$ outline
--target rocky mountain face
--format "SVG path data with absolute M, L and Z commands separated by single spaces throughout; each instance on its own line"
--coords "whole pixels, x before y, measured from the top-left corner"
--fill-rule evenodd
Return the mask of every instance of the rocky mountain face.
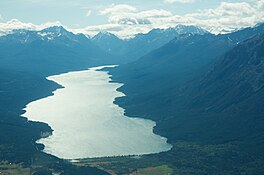
M 81 34 L 76 35 L 66 30 L 62 27 L 54 27 L 48 28 L 41 31 L 37 31 L 17 30 L 10 34 L 0 37 L 0 67 L 7 69 L 17 70 L 42 74 L 46 74 L 58 73 L 62 71 L 74 69 L 86 68 L 92 65 L 107 64 L 116 64 L 116 58 L 105 52 L 95 45 L 85 36 Z
M 149 32 L 145 34 L 138 34 L 134 37 L 130 39 L 123 40 L 110 33 L 106 32 L 101 32 L 92 38 L 93 43 L 94 43 L 99 47 L 105 51 L 122 58 L 121 63 L 126 63 L 137 60 L 137 59 L 154 50 L 157 49 L 167 43 L 171 40 L 183 34 L 203 35 L 208 33 L 208 32 L 198 27 L 190 26 L 179 25 L 173 28 L 163 29 L 154 29 Z

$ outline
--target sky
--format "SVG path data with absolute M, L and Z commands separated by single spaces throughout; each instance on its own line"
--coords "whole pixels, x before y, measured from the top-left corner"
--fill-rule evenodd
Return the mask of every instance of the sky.
M 137 33 L 145 33 L 154 28 L 164 28 L 173 27 L 179 24 L 190 25 L 195 25 L 203 28 L 211 32 L 216 33 L 225 32 L 254 25 L 258 23 L 264 22 L 264 0 L 173 0 L 55 0 L 0 0 L 0 34 L 15 29 L 23 28 L 27 29 L 38 30 L 54 25 L 62 25 L 67 29 L 77 33 L 83 33 L 89 35 L 93 35 L 101 31 L 107 31 L 115 34 L 123 38 L 130 37 Z

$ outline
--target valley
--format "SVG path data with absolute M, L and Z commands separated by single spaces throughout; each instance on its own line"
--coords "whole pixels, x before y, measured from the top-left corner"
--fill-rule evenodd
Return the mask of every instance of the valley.
M 181 26 L 164 30 L 153 30 L 146 34 L 137 35 L 134 39 L 123 41 L 108 33 L 101 33 L 91 39 L 81 34 L 76 35 L 59 26 L 37 31 L 18 30 L 13 33 L 0 37 L 0 92 L 1 96 L 0 101 L 0 157 L 3 162 L 0 167 L 6 172 L 19 171 L 27 173 L 29 168 L 36 174 L 98 174 L 228 174 L 264 174 L 263 133 L 263 72 L 264 24 L 256 26 L 239 30 L 231 33 L 215 35 L 194 27 L 185 27 Z M 134 129 L 135 139 L 122 140 L 127 144 L 125 148 L 147 140 L 157 135 L 168 138 L 168 143 L 173 146 L 171 150 L 155 154 L 136 156 L 128 156 L 131 152 L 120 156 L 116 154 L 102 154 L 101 158 L 93 158 L 76 156 L 83 159 L 76 162 L 68 162 L 69 155 L 63 156 L 49 150 L 48 143 L 42 138 L 44 133 L 57 132 L 58 121 L 52 123 L 50 119 L 67 117 L 61 110 L 69 114 L 67 122 L 61 124 L 76 130 L 83 120 L 90 129 L 76 147 L 76 151 L 85 150 L 79 147 L 88 134 L 98 130 L 84 118 L 76 125 L 72 125 L 75 121 L 69 120 L 76 113 L 71 113 L 74 105 L 68 104 L 66 99 L 60 99 L 61 103 L 47 101 L 51 106 L 31 108 L 27 104 L 36 104 L 46 99 L 52 99 L 61 91 L 67 89 L 67 85 L 57 80 L 55 75 L 62 76 L 73 71 L 84 71 L 88 68 L 105 65 L 121 65 L 114 68 L 104 68 L 110 75 L 101 76 L 96 74 L 86 75 L 78 83 L 85 83 L 88 76 L 91 80 L 96 77 L 105 81 L 96 81 L 81 90 L 76 87 L 71 93 L 79 92 L 78 98 L 71 97 L 67 99 L 76 100 L 76 112 L 82 104 L 77 103 L 80 98 L 92 98 L 98 100 L 98 104 L 92 103 L 90 112 L 100 105 L 106 104 L 98 109 L 106 114 L 100 115 L 96 110 L 90 115 L 104 118 L 107 113 L 117 112 L 130 117 L 120 126 L 118 121 L 107 131 L 113 131 L 117 128 L 121 128 L 117 133 L 123 134 Z M 88 89 L 97 83 L 112 85 L 112 92 L 107 91 L 100 96 L 92 89 Z M 66 149 L 65 153 L 73 155 L 74 151 L 67 151 L 67 147 L 74 137 L 81 136 L 77 133 L 71 135 L 67 132 L 68 140 L 59 143 L 58 151 Z M 103 142 L 102 147 L 111 147 L 116 148 L 116 140 L 104 136 L 114 133 L 105 132 L 98 143 Z M 147 127 L 141 123 L 130 128 L 127 122 L 136 118 L 144 118 L 137 121 L 154 121 Z M 150 131 L 152 133 L 142 138 L 141 134 Z M 157 151 L 149 150 L 143 153 L 156 153 L 162 150 Z M 86 148 L 90 146 L 93 141 L 88 139 Z M 145 145 L 146 150 L 155 144 L 149 142 L 151 146 Z M 150 48 L 142 49 L 147 42 Z M 87 117 L 88 112 L 84 110 L 82 115 Z M 26 118 L 34 115 L 32 122 Z M 109 104 L 107 99 L 107 95 L 111 96 Z M 108 144 L 103 143 L 104 139 L 108 139 Z M 180 27 L 184 32 L 176 32 Z M 105 111 L 110 106 L 113 111 Z M 95 90 L 101 90 L 98 85 Z M 56 113 L 61 115 L 48 115 Z M 97 144 L 93 149 L 99 148 Z M 130 57 L 125 59 L 125 54 Z M 96 157 L 94 152 L 91 157 Z M 89 92 L 94 96 L 88 96 Z M 108 122 L 107 127 L 112 126 Z M 84 105 L 83 109 L 89 108 Z M 54 143 L 59 140 L 55 138 Z M 47 80 L 50 76 L 54 77 Z M 63 149 L 59 148 L 64 145 Z

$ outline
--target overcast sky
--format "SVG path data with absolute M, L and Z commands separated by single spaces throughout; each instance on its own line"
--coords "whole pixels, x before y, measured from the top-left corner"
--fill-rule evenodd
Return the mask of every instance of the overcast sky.
M 242 27 L 252 26 L 260 22 L 264 22 L 264 0 L 175 0 L 86 0 L 0 0 L 0 31 L 10 30 L 16 28 L 41 29 L 51 25 L 62 25 L 75 32 L 80 32 L 93 35 L 99 31 L 108 31 L 116 34 L 122 37 L 128 37 L 136 33 L 149 31 L 153 28 L 164 28 L 176 26 L 178 24 L 197 25 L 210 31 L 216 33 L 224 30 L 227 31 Z

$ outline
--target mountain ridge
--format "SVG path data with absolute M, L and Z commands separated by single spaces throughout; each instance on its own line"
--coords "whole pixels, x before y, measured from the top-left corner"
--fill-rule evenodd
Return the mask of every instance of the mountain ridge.
M 125 57 L 127 61 L 125 63 L 134 61 L 151 51 L 156 49 L 160 47 L 176 37 L 178 37 L 183 34 L 193 34 L 202 35 L 210 33 L 200 28 L 193 26 L 178 25 L 178 26 L 165 29 L 153 29 L 145 34 L 141 33 L 137 34 L 132 38 L 123 40 L 114 35 L 107 32 L 105 33 L 99 33 L 92 38 L 92 41 L 99 47 L 103 50 L 113 55 L 121 57 Z
M 183 35 L 170 41 L 170 42 L 135 61 L 109 70 L 113 80 L 125 84 L 118 90 L 127 95 L 115 100 L 116 104 L 124 108 L 127 116 L 148 118 L 157 122 L 154 132 L 167 138 L 175 148 L 163 155 L 164 160 L 171 159 L 167 162 L 174 161 L 173 166 L 178 167 L 189 167 L 190 156 L 195 155 L 194 162 L 197 166 L 192 172 L 193 174 L 206 169 L 205 174 L 212 170 L 221 174 L 263 174 L 264 156 L 262 149 L 264 145 L 263 138 L 264 120 L 263 116 L 264 80 L 264 23 L 252 28 L 248 28 L 228 34 L 215 35 L 211 34 L 200 35 Z M 197 145 L 215 150 L 213 152 L 197 150 L 197 155 L 195 151 Z M 182 155 L 192 152 L 187 158 Z M 179 143 L 185 143 L 183 147 L 178 147 Z M 177 157 L 180 161 L 175 161 L 172 157 Z M 192 174 L 188 171 L 182 174 Z M 191 144 L 192 150 L 187 149 Z

